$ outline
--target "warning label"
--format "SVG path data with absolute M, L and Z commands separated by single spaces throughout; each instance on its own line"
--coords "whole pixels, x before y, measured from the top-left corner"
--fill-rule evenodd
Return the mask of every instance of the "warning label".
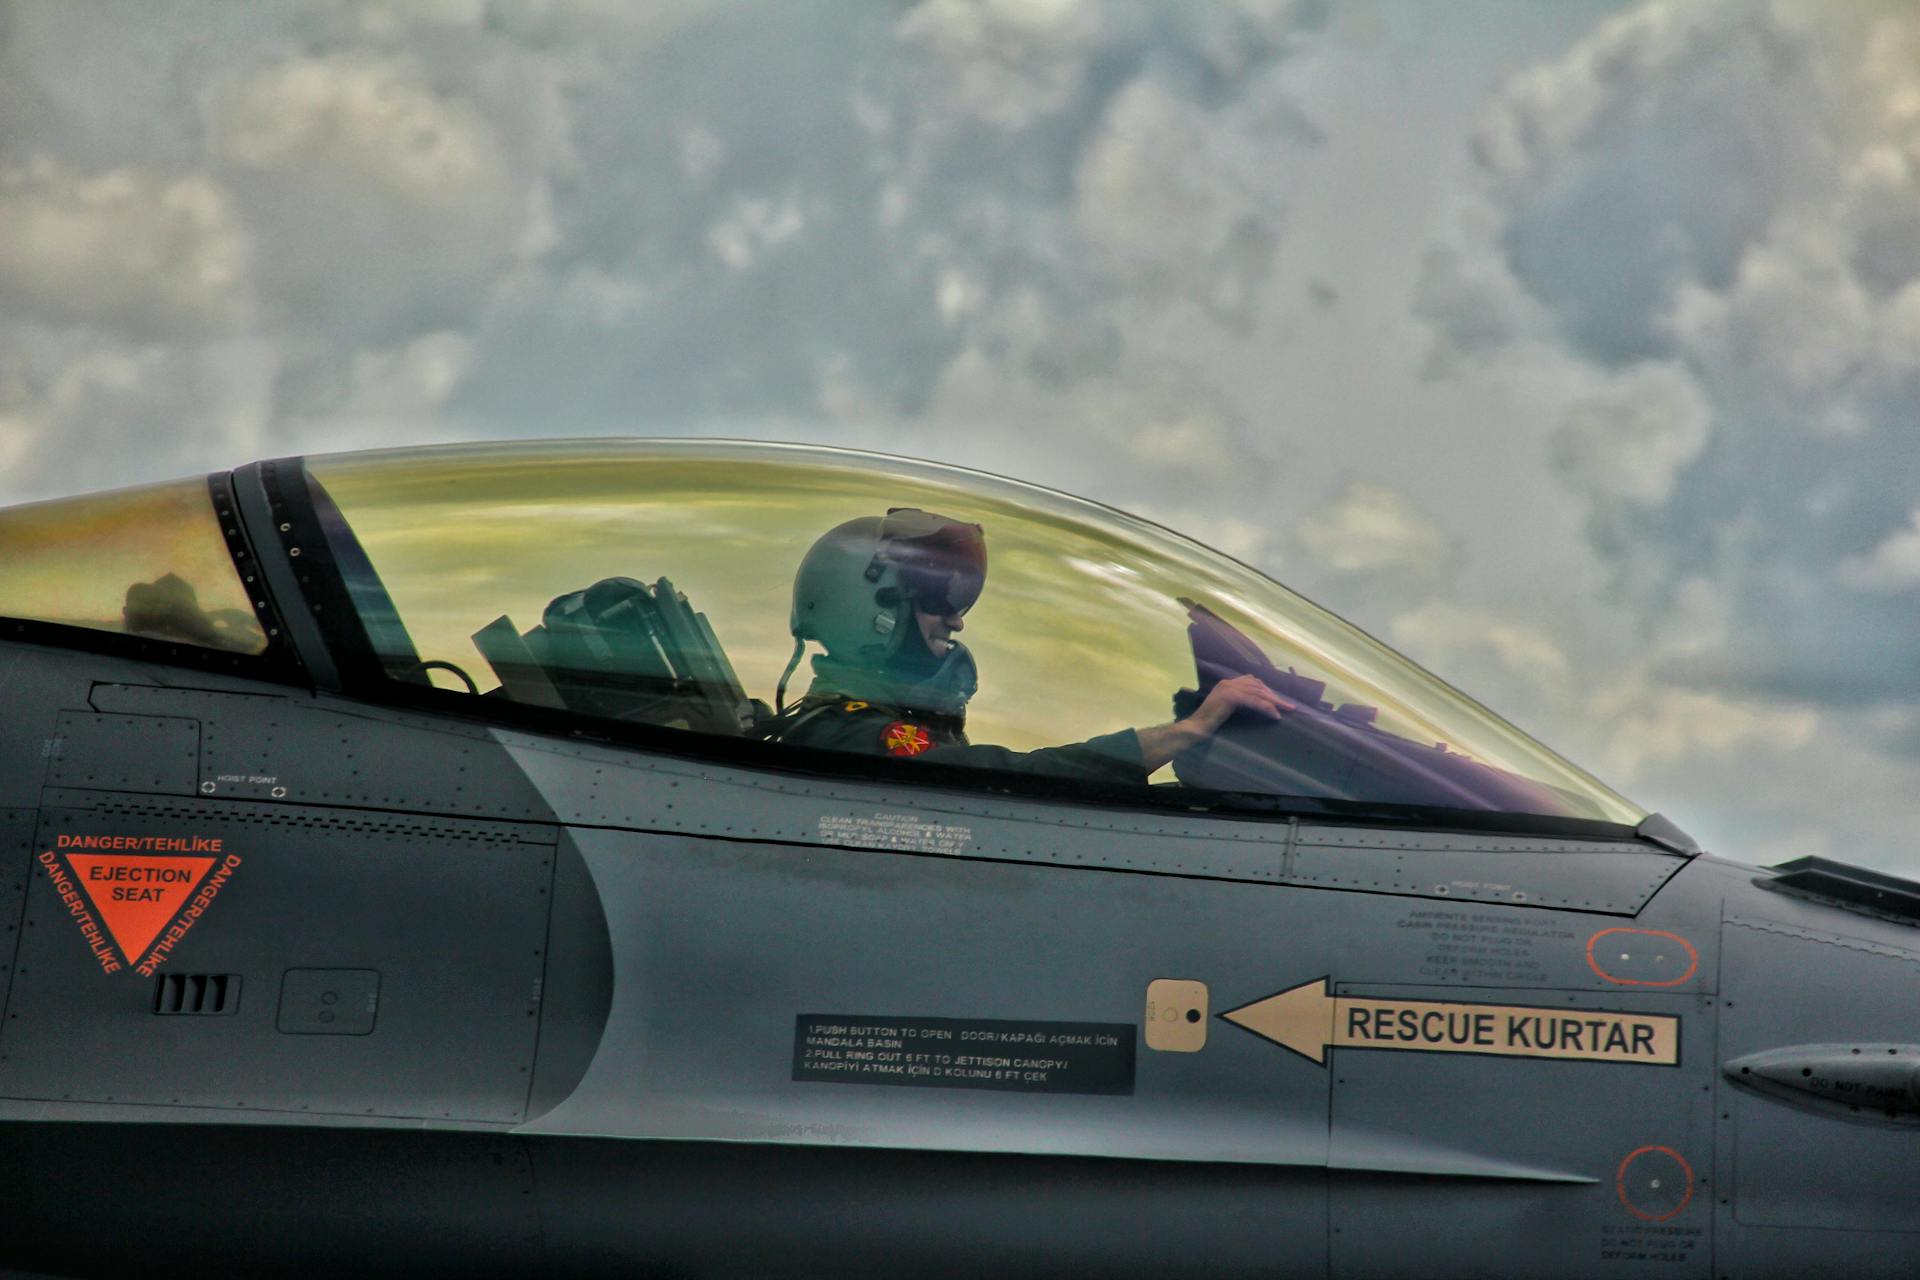
M 222 838 L 151 836 L 115 836 L 62 834 L 56 837 L 56 847 L 62 849 L 117 850 L 173 853 L 220 853 L 223 849 Z
M 56 838 L 56 847 L 67 851 L 64 862 L 54 850 L 45 850 L 37 857 L 104 973 L 112 974 L 139 958 L 136 972 L 150 977 L 177 943 L 200 918 L 241 861 L 240 856 L 153 856 L 143 853 L 78 853 L 75 849 L 200 849 L 221 853 L 222 840 L 194 837 L 62 835 Z
M 53 851 L 41 852 L 38 857 L 63 905 L 75 921 L 103 972 L 109 974 L 119 971 L 123 966 L 74 882 Z
M 822 841 L 851 847 L 954 855 L 965 853 L 973 841 L 973 830 L 967 826 L 927 820 L 911 813 L 878 811 L 870 815 L 824 816 L 819 819 L 817 833 Z
M 1600 1261 L 1639 1264 L 1686 1264 L 1692 1262 L 1705 1242 L 1705 1228 L 1696 1226 L 1666 1226 L 1638 1224 L 1602 1225 L 1599 1255 Z
M 1068 1093 L 1130 1095 L 1134 1090 L 1136 1029 L 1130 1024 L 1077 1023 L 886 1017 L 838 1014 L 804 1014 L 797 1016 L 792 1079 L 796 1081 Z
M 136 971 L 143 976 L 152 976 L 165 961 L 174 947 L 200 918 L 242 860 L 236 855 L 227 855 L 219 867 L 198 890 L 162 936 L 141 961 Z

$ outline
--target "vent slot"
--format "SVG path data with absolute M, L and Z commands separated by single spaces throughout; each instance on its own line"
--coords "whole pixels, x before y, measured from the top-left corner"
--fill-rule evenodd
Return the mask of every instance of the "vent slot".
M 162 974 L 156 980 L 153 1012 L 158 1015 L 230 1015 L 237 1012 L 241 982 L 240 975 L 222 974 Z

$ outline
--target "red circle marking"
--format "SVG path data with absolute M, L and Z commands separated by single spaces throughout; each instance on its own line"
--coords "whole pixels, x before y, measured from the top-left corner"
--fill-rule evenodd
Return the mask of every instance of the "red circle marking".
M 1694 1175 L 1689 1163 L 1673 1148 L 1660 1145 L 1642 1146 L 1631 1152 L 1622 1161 L 1616 1173 L 1616 1188 L 1619 1199 L 1628 1212 L 1645 1221 L 1662 1222 L 1677 1216 L 1690 1202 L 1694 1192 Z M 1649 1153 L 1665 1154 L 1679 1165 L 1686 1179 L 1686 1190 L 1678 1205 L 1663 1214 L 1650 1214 L 1634 1205 L 1627 1194 L 1626 1177 L 1629 1166 L 1638 1158 Z
M 1618 985 L 1632 985 L 1656 987 L 1671 987 L 1686 983 L 1698 971 L 1699 959 L 1696 949 L 1684 938 L 1674 933 L 1663 931 L 1626 928 L 1609 928 L 1596 932 L 1589 940 L 1586 947 L 1586 959 L 1593 972 L 1604 981 Z M 1670 939 L 1686 950 L 1689 961 L 1687 969 L 1679 977 L 1663 980 L 1652 980 L 1621 978 L 1608 973 L 1600 964 L 1595 955 L 1595 947 L 1603 938 L 1616 934 L 1623 934 Z

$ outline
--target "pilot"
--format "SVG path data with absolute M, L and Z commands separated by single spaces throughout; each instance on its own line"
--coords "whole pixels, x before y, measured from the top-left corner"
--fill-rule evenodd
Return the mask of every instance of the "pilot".
M 955 637 L 985 584 L 987 557 L 982 527 L 914 508 L 894 508 L 884 517 L 861 517 L 838 525 L 816 540 L 796 572 L 790 627 L 796 645 L 775 699 L 783 705 L 786 686 L 811 640 L 826 650 L 812 659 L 813 679 L 806 695 L 771 722 L 768 738 L 807 747 L 907 757 L 1082 780 L 1138 785 L 1177 754 L 1210 738 L 1238 711 L 1273 718 L 1296 708 L 1253 675 L 1220 681 L 1192 714 L 1170 723 L 1106 734 L 1085 742 L 1022 753 L 998 746 L 969 744 L 964 728 L 966 708 L 979 683 L 972 654 Z

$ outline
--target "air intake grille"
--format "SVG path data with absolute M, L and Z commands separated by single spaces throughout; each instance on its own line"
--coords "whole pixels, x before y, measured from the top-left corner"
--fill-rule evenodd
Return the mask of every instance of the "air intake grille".
M 156 979 L 153 1013 L 160 1015 L 230 1015 L 237 1012 L 241 982 L 240 975 L 176 974 L 163 974 Z
M 1771 868 L 1778 875 L 1756 881 L 1761 887 L 1796 894 L 1856 912 L 1911 925 L 1920 922 L 1920 883 L 1809 855 Z

